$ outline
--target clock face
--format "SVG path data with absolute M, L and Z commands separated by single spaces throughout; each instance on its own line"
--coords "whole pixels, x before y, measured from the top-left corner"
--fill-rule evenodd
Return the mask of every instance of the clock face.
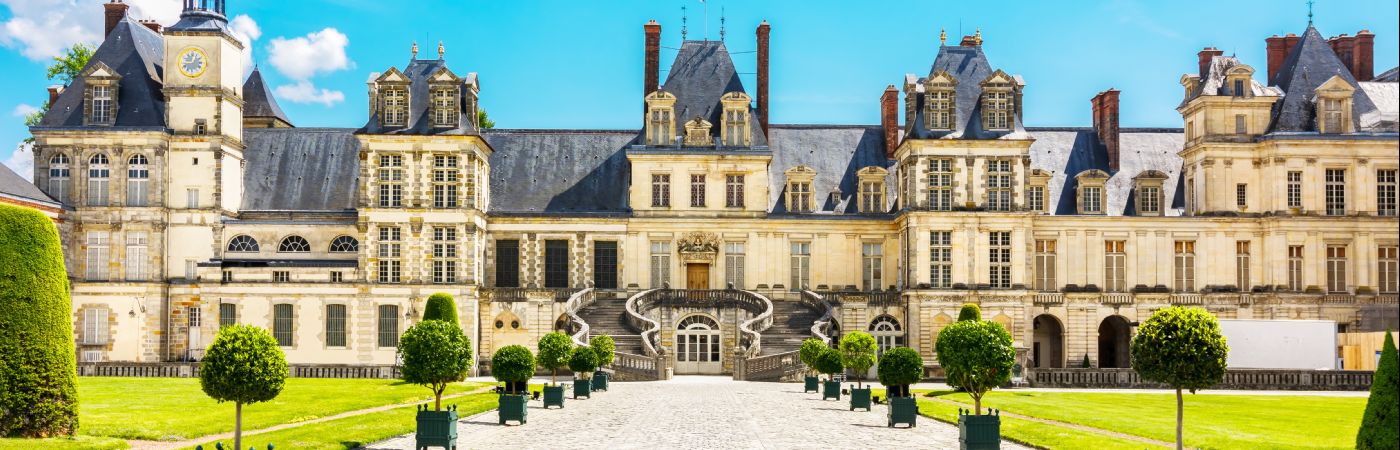
M 184 49 L 178 56 L 177 63 L 180 73 L 189 78 L 195 78 L 201 76 L 206 70 L 208 66 L 208 59 L 204 52 L 197 48 L 191 48 Z

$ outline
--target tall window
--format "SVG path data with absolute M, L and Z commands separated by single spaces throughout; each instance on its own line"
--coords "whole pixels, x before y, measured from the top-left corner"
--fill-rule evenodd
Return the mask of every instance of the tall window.
M 457 105 L 457 92 L 453 89 L 437 89 L 432 93 L 433 107 L 433 122 L 436 127 L 452 127 L 457 126 L 460 115 Z
M 519 240 L 497 240 L 495 246 L 495 283 L 496 287 L 520 287 L 519 280 Z
M 725 249 L 726 283 L 732 285 L 737 289 L 745 289 L 745 276 L 746 250 L 744 242 L 725 242 Z
M 1105 273 L 1104 277 L 1105 289 L 1109 292 L 1122 292 L 1126 289 L 1125 270 L 1125 263 L 1126 259 L 1125 248 L 1125 241 L 1113 240 L 1115 241 L 1105 241 L 1105 263 L 1104 267 Z
M 726 207 L 731 208 L 744 208 L 744 193 L 745 175 L 741 174 L 731 174 L 726 176 Z
M 381 348 L 395 348 L 398 346 L 399 334 L 399 308 L 395 305 L 379 305 L 377 309 L 378 316 L 377 339 L 377 346 Z
M 109 268 L 110 264 L 109 257 L 110 233 L 105 231 L 91 231 L 87 233 L 86 246 L 86 279 L 90 281 L 105 281 L 109 279 Z
M 1347 245 L 1328 245 L 1326 249 L 1327 291 L 1335 293 L 1346 293 L 1348 288 L 1347 271 L 1348 262 L 1347 255 Z
M 61 202 L 68 202 L 68 188 L 71 176 L 70 160 L 66 155 L 58 154 L 50 158 L 49 175 L 49 188 L 48 193 L 53 197 Z
M 1346 214 L 1346 182 L 1345 169 L 1326 169 L 1325 174 L 1325 190 L 1326 214 L 1336 216 Z
M 660 146 L 669 145 L 674 127 L 671 117 L 671 108 L 654 107 L 650 109 L 650 123 L 647 129 L 649 133 L 648 139 L 650 144 Z
M 617 253 L 618 243 L 614 241 L 594 241 L 593 261 L 594 259 L 594 287 L 598 289 L 616 289 L 618 284 L 617 262 L 618 258 Z
M 1241 183 L 1236 185 L 1236 199 L 1237 207 L 1241 209 L 1247 208 L 1247 184 Z
M 1058 289 L 1058 285 L 1056 281 L 1056 251 L 1057 241 L 1051 240 L 1035 240 L 1035 267 L 1036 273 L 1034 289 L 1042 291 L 1053 291 Z
M 1302 208 L 1302 171 L 1289 171 L 1287 174 L 1286 199 L 1288 208 Z
M 219 303 L 219 325 L 221 328 L 233 325 L 237 323 L 237 305 L 232 303 Z
M 671 254 L 670 249 L 670 243 L 667 241 L 651 241 L 650 246 L 650 257 L 651 287 L 657 289 L 665 287 L 670 282 L 670 258 Z
M 466 166 L 467 172 L 464 182 L 465 189 L 464 196 L 467 208 L 478 208 L 478 194 L 477 183 L 482 170 L 482 161 L 474 155 L 469 155 Z
M 1392 245 L 1378 247 L 1377 257 L 1378 261 L 1378 287 L 1380 292 L 1385 293 L 1395 293 L 1400 290 L 1400 247 Z
M 325 332 L 326 338 L 326 345 L 329 347 L 346 347 L 346 309 L 345 305 L 333 304 L 326 306 Z
M 276 304 L 273 308 L 273 334 L 280 347 L 290 347 L 294 345 L 293 334 L 293 306 L 290 304 Z
M 930 267 L 931 286 L 935 288 L 948 288 L 952 286 L 952 248 L 950 231 L 931 231 L 930 236 L 931 269 Z
M 1251 287 L 1250 277 L 1251 255 L 1250 241 L 1236 241 L 1236 273 L 1237 279 L 1236 286 L 1242 291 L 1248 291 Z
M 983 115 L 984 121 L 984 128 L 988 130 L 1009 130 L 1011 126 L 1011 93 L 1007 91 L 988 91 L 984 93 L 985 98 Z
M 457 156 L 436 155 L 433 162 L 432 183 L 433 200 L 435 208 L 458 208 L 458 187 L 459 179 L 458 160 Z
M 988 164 L 988 209 L 994 211 L 1009 211 L 1011 207 L 1012 187 L 1012 175 L 1011 161 L 1005 160 L 990 160 Z
M 1377 170 L 1377 213 L 1381 216 L 1396 216 L 1400 205 L 1397 205 L 1397 170 L 1393 169 Z
M 1011 284 L 1011 232 L 989 232 L 989 282 L 992 288 L 1009 288 Z
M 670 207 L 670 174 L 652 174 L 652 207 Z
M 129 232 L 125 234 L 126 244 L 126 279 L 130 281 L 144 281 L 148 279 L 148 272 L 147 267 L 149 260 L 147 249 L 148 249 L 148 234 L 145 232 Z
M 113 86 L 95 85 L 91 89 L 92 97 L 92 103 L 91 118 L 90 123 L 108 124 L 112 122 L 113 110 Z
M 1178 292 L 1195 292 L 1195 253 L 1194 249 L 1195 245 L 1195 241 L 1176 241 L 1174 244 L 1174 289 Z
M 1321 100 L 1323 111 L 1324 130 L 1319 130 L 1324 133 L 1340 133 L 1344 131 L 1343 121 L 1342 100 L 1338 98 L 1325 98 Z
M 812 199 L 812 190 L 811 183 L 803 181 L 801 182 L 791 182 L 788 184 L 789 206 L 791 212 L 810 212 L 813 210 Z
M 83 323 L 82 328 L 83 332 L 82 341 L 83 345 L 106 345 L 109 337 L 109 323 L 110 314 L 108 308 L 88 308 L 83 310 Z
M 569 288 L 569 240 L 546 240 L 545 245 L 545 277 L 544 288 Z
M 1099 214 L 1103 212 L 1102 203 L 1102 187 L 1098 186 L 1081 186 L 1080 188 L 1082 197 L 1081 202 L 1083 213 L 1088 214 Z
M 876 213 L 883 212 L 885 203 L 884 198 L 884 183 L 875 181 L 867 181 L 861 183 L 860 196 L 860 212 Z
M 952 209 L 953 173 L 952 169 L 953 159 L 934 159 L 929 161 L 929 184 L 930 196 L 929 203 L 930 209 L 937 211 L 948 211 Z
M 1300 245 L 1292 245 L 1288 247 L 1287 273 L 1288 279 L 1288 290 L 1296 292 L 1300 292 L 1304 290 L 1303 278 L 1304 264 L 1304 247 Z
M 1193 179 L 1188 177 L 1185 181 L 1186 186 L 1185 191 L 1185 208 L 1188 214 L 1194 214 L 1195 210 L 1195 189 Z
M 453 227 L 434 227 L 432 247 L 433 251 L 433 283 L 445 284 L 457 282 L 458 266 L 458 252 L 457 229 Z
M 403 160 L 402 155 L 380 155 L 378 172 L 377 176 L 378 182 L 378 202 L 380 207 L 402 207 L 404 177 Z
M 199 192 L 198 188 L 187 188 L 187 209 L 196 209 L 200 207 L 199 200 Z
M 1045 212 L 1045 187 L 1041 186 L 1031 186 L 1027 192 L 1027 201 L 1029 209 L 1034 212 Z
M 882 244 L 878 243 L 862 243 L 862 279 L 864 289 L 868 291 L 873 290 L 880 289 L 883 282 L 883 259 Z
M 383 97 L 384 104 L 383 123 L 384 127 L 402 127 L 407 125 L 408 107 L 408 101 L 407 90 L 400 88 L 389 88 L 384 90 Z
M 1246 115 L 1238 114 L 1240 115 L 1235 115 L 1235 134 L 1247 134 L 1247 120 Z M 1237 83 L 1241 83 L 1243 82 L 1237 79 Z
M 382 283 L 401 283 L 401 256 L 402 236 L 400 227 L 379 227 L 378 253 L 378 281 Z
M 810 283 L 810 274 L 811 242 L 792 242 L 790 245 L 790 273 L 791 289 L 796 290 L 807 288 Z
M 953 129 L 954 113 L 954 91 L 950 89 L 940 89 L 929 93 L 929 128 L 935 130 L 949 130 Z
M 90 206 L 107 206 L 109 203 L 109 195 L 110 165 L 108 157 L 104 154 L 96 154 L 90 158 L 88 170 L 88 192 L 87 204 Z
M 135 155 L 128 160 L 127 189 L 126 204 L 129 206 L 147 206 L 149 202 L 148 196 L 149 176 L 149 168 L 148 159 L 143 155 Z
M 1161 212 L 1161 199 L 1160 188 L 1153 186 L 1144 186 L 1139 189 L 1139 214 L 1157 214 Z
M 690 206 L 698 208 L 705 206 L 706 187 L 705 174 L 690 174 Z

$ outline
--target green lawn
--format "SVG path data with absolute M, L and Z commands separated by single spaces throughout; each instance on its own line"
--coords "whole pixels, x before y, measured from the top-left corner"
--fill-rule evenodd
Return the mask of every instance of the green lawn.
M 1367 401 L 1362 397 L 1237 395 L 1189 395 L 1185 396 L 1185 445 L 1194 448 L 1302 449 L 1351 448 Z M 1033 417 L 1077 424 L 1170 442 L 1175 441 L 1175 396 L 1171 394 L 994 391 L 983 398 L 983 406 Z M 970 397 L 962 393 L 940 392 L 935 394 L 945 399 L 971 404 Z
M 0 450 L 31 450 L 35 449 L 54 450 L 116 450 L 130 448 L 124 440 L 112 438 L 85 436 L 78 436 L 73 438 L 25 439 L 0 438 Z
M 1004 439 L 1038 447 L 1051 449 L 1072 448 L 1089 448 L 1101 450 L 1134 450 L 1148 448 L 1160 448 L 1134 441 L 1070 428 L 1003 416 L 1001 420 L 1001 434 Z M 951 424 L 957 424 L 958 406 L 921 398 L 917 400 L 920 414 Z
M 202 392 L 197 378 L 179 378 L 79 377 L 80 435 L 149 440 L 179 440 L 232 431 L 234 422 L 234 404 L 217 403 Z M 282 393 L 275 400 L 244 406 L 243 416 L 244 430 L 264 428 L 278 424 L 300 422 L 354 410 L 392 404 L 431 399 L 431 392 L 426 388 L 394 380 L 289 378 Z M 474 390 L 484 383 L 455 383 L 448 388 L 447 394 Z

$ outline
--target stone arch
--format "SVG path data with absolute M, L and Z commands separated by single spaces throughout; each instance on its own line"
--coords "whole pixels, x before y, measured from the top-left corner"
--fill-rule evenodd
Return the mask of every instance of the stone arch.
M 1126 368 L 1130 366 L 1130 360 L 1129 347 L 1131 335 L 1131 324 L 1125 317 L 1117 315 L 1110 315 L 1102 320 L 1098 328 L 1099 358 L 1099 368 Z
M 1066 368 L 1064 345 L 1064 326 L 1060 319 L 1051 314 L 1040 314 L 1033 319 L 1032 367 L 1041 368 Z
M 1014 329 L 1013 331 L 1014 320 L 1009 316 L 1004 313 L 999 313 L 991 319 L 992 321 L 1002 325 L 1008 332 L 1015 336 Z

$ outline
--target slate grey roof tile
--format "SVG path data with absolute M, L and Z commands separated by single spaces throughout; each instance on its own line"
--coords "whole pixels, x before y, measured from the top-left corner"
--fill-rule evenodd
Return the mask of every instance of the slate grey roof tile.
M 57 205 L 60 203 L 53 199 L 40 190 L 38 187 L 28 180 L 22 177 L 4 164 L 0 162 L 0 193 L 9 196 Z
M 458 75 L 463 81 L 458 99 L 459 117 L 456 127 L 436 127 L 432 125 L 430 109 L 431 104 L 429 78 L 440 70 L 447 67 L 444 60 L 427 60 L 413 59 L 402 72 L 411 82 L 409 88 L 408 127 L 384 127 L 379 112 L 374 113 L 358 132 L 368 134 L 444 135 L 463 135 L 478 134 L 476 117 L 469 117 L 466 91 L 475 81 L 475 74 L 469 74 L 465 77 Z
M 119 23 L 96 50 L 89 62 L 89 66 L 100 61 L 122 76 L 118 89 L 118 109 L 113 128 L 165 128 L 165 104 L 162 89 L 164 46 L 163 37 L 128 16 Z M 83 106 L 86 84 L 80 76 L 72 82 L 52 105 L 37 129 L 52 128 L 71 128 L 83 126 Z
M 275 97 L 263 78 L 260 70 L 256 66 L 243 85 L 244 113 L 244 118 L 269 118 L 278 119 L 290 125 L 292 123 L 280 107 Z
M 246 129 L 244 136 L 245 149 L 244 193 L 241 210 L 304 211 L 340 211 L 357 209 L 359 174 L 358 156 L 359 145 L 352 128 L 280 128 L 280 129 Z
M 683 42 L 661 89 L 678 97 L 675 106 L 678 136 L 684 136 L 684 123 L 699 116 L 712 124 L 711 132 L 713 136 L 720 136 L 722 107 L 720 99 L 727 92 L 746 92 L 741 82 L 730 55 L 724 43 L 719 41 L 692 41 Z M 768 144 L 751 106 L 751 126 L 754 146 L 762 146 Z
M 914 79 L 920 86 L 937 72 L 941 70 L 946 72 L 957 80 L 955 91 L 955 117 L 953 130 L 930 130 L 925 127 L 926 93 L 916 93 L 916 112 L 905 130 L 907 136 L 923 139 L 941 138 L 956 139 L 1025 139 L 1025 131 L 1020 114 L 1015 114 L 1011 131 L 989 131 L 981 128 L 980 98 L 982 91 L 981 83 L 995 73 L 981 46 L 944 46 L 940 48 L 927 78 Z M 1013 79 L 1022 84 L 1020 77 L 1013 75 Z

